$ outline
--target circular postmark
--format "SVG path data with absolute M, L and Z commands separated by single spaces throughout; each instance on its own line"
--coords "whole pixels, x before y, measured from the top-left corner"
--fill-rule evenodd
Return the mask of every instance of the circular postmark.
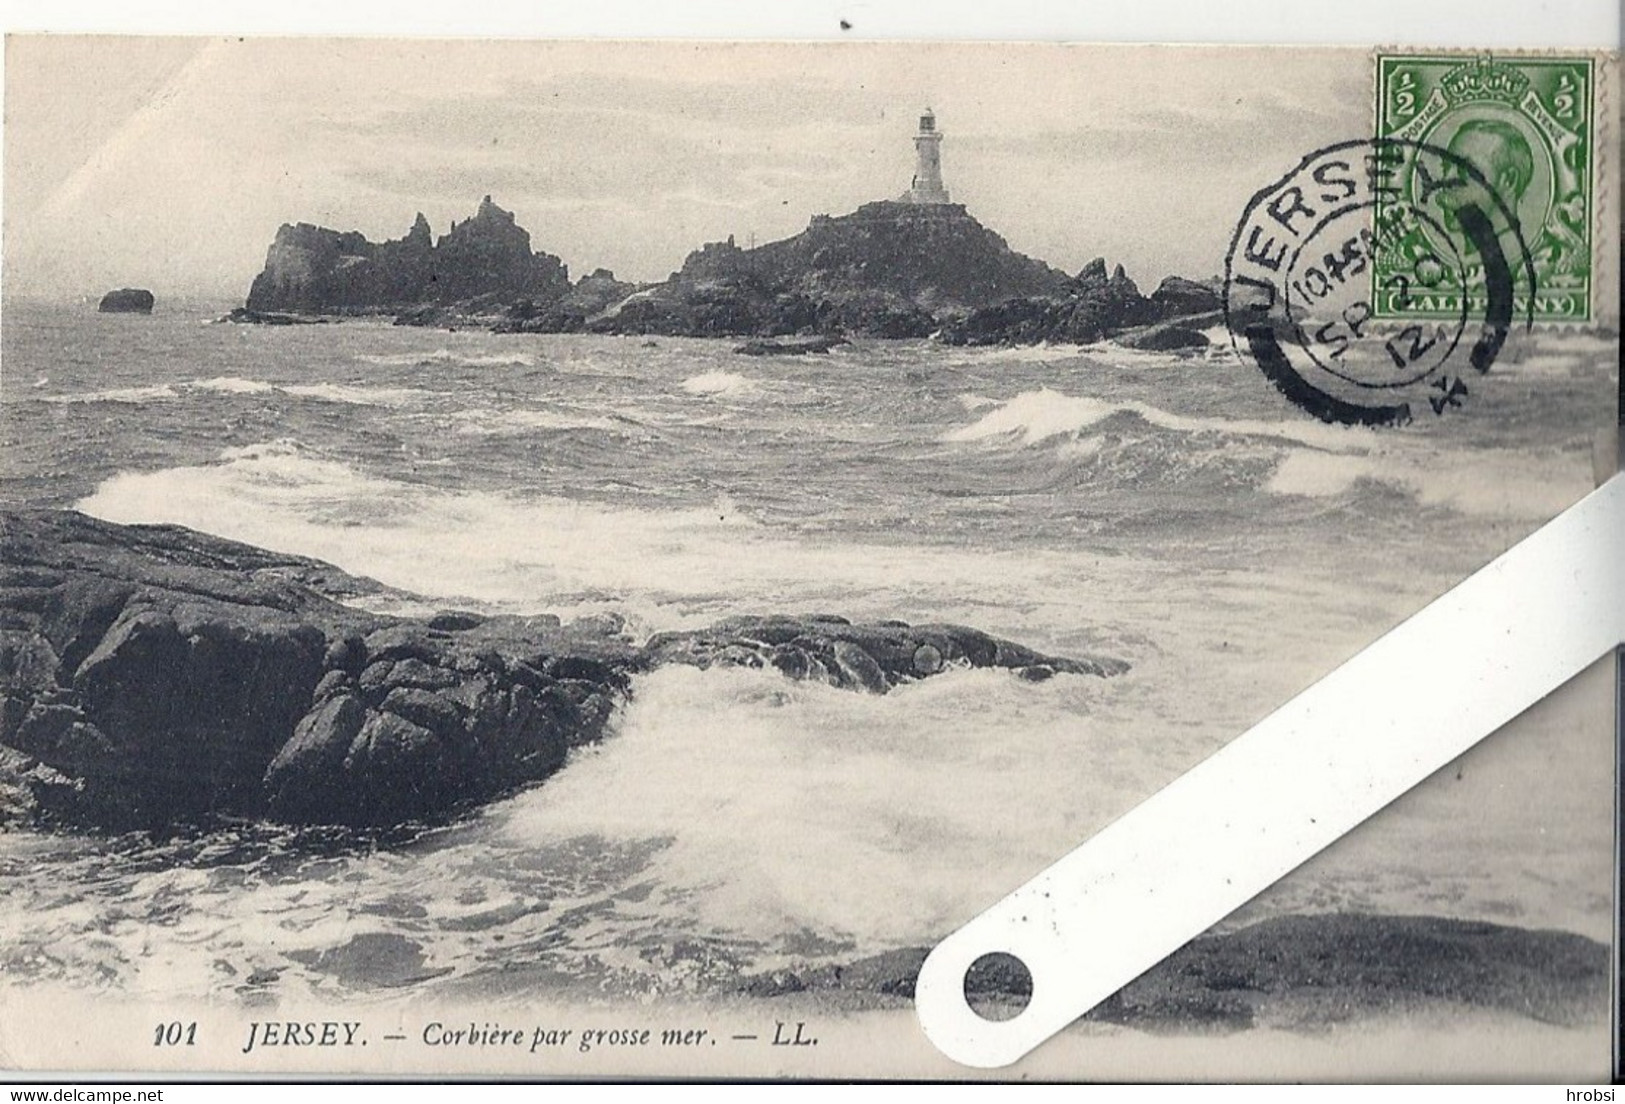
M 1520 316 L 1528 326 L 1536 273 L 1513 209 L 1470 161 L 1446 149 L 1400 138 L 1344 142 L 1313 152 L 1277 182 L 1254 195 L 1242 215 L 1226 258 L 1224 296 L 1226 323 L 1239 354 L 1254 361 L 1283 394 L 1323 421 L 1371 425 L 1403 424 L 1418 408 L 1438 415 L 1462 406 L 1491 366 Z M 1396 268 L 1381 261 L 1403 256 L 1403 276 L 1387 275 Z

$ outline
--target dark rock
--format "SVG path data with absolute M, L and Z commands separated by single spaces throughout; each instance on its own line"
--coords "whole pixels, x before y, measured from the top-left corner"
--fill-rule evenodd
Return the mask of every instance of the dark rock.
M 1085 1018 L 1155 1031 L 1234 1031 L 1256 1026 L 1293 1030 L 1317 1030 L 1338 1022 L 1406 1014 L 1422 1003 L 1477 1008 L 1563 1026 L 1606 1021 L 1610 986 L 1610 948 L 1578 934 L 1437 917 L 1333 913 L 1272 918 L 1231 932 L 1198 937 L 1096 1007 Z M 841 965 L 777 970 L 740 979 L 739 992 L 756 997 L 799 992 L 842 991 L 911 998 L 927 948 L 902 948 Z M 1031 975 L 1010 963 L 996 963 L 967 973 L 967 995 L 1020 1005 L 1031 993 Z
M 328 670 L 322 677 L 313 692 L 313 701 L 320 702 L 327 700 L 342 691 L 351 691 L 356 687 L 348 672 L 341 670 Z
M 747 342 L 732 350 L 738 354 L 755 356 L 776 355 L 805 355 L 811 353 L 826 353 L 835 346 L 849 344 L 845 337 L 826 335 L 816 335 L 805 337 L 760 339 Z
M 732 617 L 706 629 L 658 634 L 649 640 L 644 648 L 650 664 L 679 663 L 700 667 L 729 666 L 773 667 L 791 678 L 824 681 L 840 687 L 881 693 L 901 683 L 937 674 L 951 667 L 1000 667 L 1018 671 L 1039 666 L 1058 672 L 1108 677 L 1126 672 L 1128 664 L 1116 659 L 1052 657 L 964 626 L 938 624 L 913 626 L 898 621 L 854 625 L 840 618 L 782 617 Z
M 101 299 L 98 306 L 98 311 L 104 313 L 128 313 L 151 314 L 155 304 L 155 298 L 152 292 L 146 289 L 124 288 L 108 292 Z
M 37 701 L 24 715 L 11 742 L 14 748 L 29 756 L 50 761 L 69 771 L 80 772 L 101 768 L 116 756 L 115 746 L 89 719 L 88 715 L 76 706 Z
M 513 214 L 497 206 L 487 195 L 472 218 L 455 224 L 436 243 L 421 212 L 404 238 L 375 244 L 357 232 L 345 233 L 305 223 L 281 226 L 269 250 L 264 270 L 255 278 L 245 305 L 248 314 L 263 316 L 270 312 L 341 314 L 402 311 L 460 303 L 492 295 L 491 317 L 500 316 L 500 305 L 520 300 L 553 301 L 569 291 L 568 272 L 557 256 L 532 251 L 529 234 L 517 224 Z
M 381 709 L 434 732 L 450 732 L 461 726 L 464 712 L 458 709 L 454 698 L 414 687 L 395 687 L 388 692 L 381 704 Z
M 573 638 L 551 618 L 495 619 L 455 632 L 357 611 L 328 597 L 382 590 L 318 562 L 275 554 L 172 527 L 121 527 L 62 510 L 5 513 L 0 552 L 11 585 L 0 593 L 14 628 L 6 630 L 1 744 L 38 762 L 33 774 L 5 771 L 0 790 L 27 790 L 36 817 L 117 828 L 201 823 L 216 815 L 265 816 L 294 821 L 382 825 L 412 818 L 436 819 L 544 776 L 559 765 L 570 742 L 596 739 L 642 658 L 631 646 L 584 632 Z M 519 685 L 507 672 L 501 651 L 551 660 L 580 641 L 583 663 L 569 668 L 583 702 L 602 696 L 589 713 L 536 671 L 541 690 Z M 596 672 L 614 677 L 581 688 Z
M 815 215 L 803 233 L 751 249 L 740 249 L 731 242 L 713 243 L 688 257 L 678 278 L 699 281 L 748 273 L 818 300 L 874 291 L 896 294 L 929 311 L 946 307 L 979 308 L 1011 297 L 1036 295 L 1063 289 L 1068 280 L 1062 272 L 1010 249 L 1004 239 L 978 222 L 961 204 L 867 203 L 846 216 Z
M 790 676 L 873 693 L 958 665 L 1111 675 L 1127 668 L 1118 660 L 1052 658 L 969 628 L 951 625 L 855 624 L 836 616 L 734 618 L 695 632 L 663 634 L 635 647 L 618 618 L 493 617 L 441 612 L 425 622 L 362 612 L 335 599 L 383 592 L 384 588 L 314 560 L 277 554 L 171 526 L 119 526 L 67 511 L 26 510 L 0 514 L 0 677 L 0 818 L 124 829 L 200 825 L 222 816 L 369 826 L 440 820 L 557 771 L 571 749 L 600 739 L 632 687 L 632 675 L 662 663 L 772 667 Z
M 938 333 L 939 340 L 956 345 L 1014 345 L 1044 343 L 1090 344 L 1110 337 L 1136 348 L 1166 350 L 1204 347 L 1208 340 L 1197 329 L 1221 321 L 1222 304 L 1213 286 L 1177 277 L 1167 277 L 1150 297 L 1144 297 L 1119 264 L 1109 272 L 1104 258 L 1090 261 L 1060 294 L 1011 299 L 946 322 Z
M 1174 324 L 1163 324 L 1117 335 L 1114 340 L 1126 347 L 1146 351 L 1177 351 L 1205 349 L 1210 343 L 1208 337 L 1201 331 Z
M 818 306 L 809 298 L 745 272 L 739 276 L 694 281 L 676 275 L 668 282 L 632 294 L 586 323 L 586 330 L 597 333 L 713 337 L 749 335 L 782 336 L 812 330 L 818 322 Z
M 1160 319 L 1219 312 L 1223 312 L 1222 280 L 1215 278 L 1205 281 L 1196 281 L 1176 276 L 1170 276 L 1165 278 L 1149 297 Z
M 1145 298 L 1121 269 L 1097 258 L 1073 277 L 1019 252 L 957 204 L 879 201 L 840 216 L 816 215 L 801 234 L 745 249 L 730 238 L 695 249 L 666 281 L 646 286 L 622 281 L 599 268 L 573 285 L 557 256 L 531 251 L 529 235 L 487 195 L 474 216 L 435 241 L 421 213 L 403 239 L 382 242 L 305 223 L 281 226 L 243 307 L 228 316 L 234 321 L 280 324 L 318 320 L 303 316 L 388 313 L 398 325 L 488 328 L 501 333 L 595 333 L 708 337 L 807 338 L 808 349 L 746 346 L 753 353 L 820 351 L 816 342 L 827 335 L 922 339 L 936 333 L 951 344 L 1090 343 L 1127 328 L 1220 309 L 1213 285 L 1171 276 Z
M 1068 308 L 1065 302 L 1049 298 L 1018 298 L 972 312 L 944 323 L 937 337 L 946 344 L 967 346 L 1033 344 L 1049 341 L 1064 326 Z
M 458 800 L 460 776 L 457 749 L 437 729 L 419 725 L 392 712 L 369 712 L 342 762 L 343 772 L 366 815 L 366 823 L 394 824 L 431 819 Z
M 643 285 L 618 281 L 610 270 L 600 268 L 582 279 L 563 296 L 550 302 L 537 302 L 531 299 L 522 299 L 508 307 L 504 317 L 491 328 L 497 333 L 572 333 L 581 332 L 603 315 L 642 289 Z
M 925 338 L 931 335 L 939 326 L 937 313 L 922 306 L 906 295 L 882 289 L 845 290 L 839 296 L 823 299 L 817 303 L 815 328 L 822 332 L 851 334 L 887 339 Z M 941 310 L 952 312 L 955 308 L 950 306 Z
M 1081 285 L 1104 285 L 1108 279 L 1107 261 L 1102 257 L 1097 257 L 1092 260 L 1080 270 L 1076 278 L 1076 284 Z
M 296 822 L 330 819 L 333 810 L 343 807 L 345 782 L 344 763 L 368 713 L 361 701 L 352 694 L 344 694 L 321 702 L 301 719 L 292 736 L 267 766 L 264 778 L 267 811 L 276 818 Z
M 235 308 L 219 321 L 240 324 L 255 324 L 279 326 L 291 325 L 324 324 L 331 320 L 321 317 L 311 317 L 283 312 L 254 310 L 244 307 Z
M 1014 297 L 1065 293 L 1071 282 L 1064 273 L 1009 248 L 1005 240 L 970 216 L 962 205 L 884 201 L 864 205 L 846 216 L 814 216 L 806 230 L 790 238 L 746 250 L 730 240 L 710 243 L 689 255 L 682 268 L 663 283 L 631 295 L 586 325 L 591 332 L 776 337 L 791 335 L 841 334 L 896 338 L 929 336 L 943 312 L 968 311 Z
M 432 690 L 445 689 L 459 684 L 462 680 L 456 671 L 427 662 L 414 655 L 393 661 L 386 660 L 380 665 L 387 665 L 387 676 L 382 684 L 387 687 L 406 687 Z M 425 652 L 437 662 L 445 657 L 431 652 Z
M 452 632 L 476 628 L 487 619 L 477 614 L 459 611 L 440 611 L 428 619 L 429 629 Z
M 919 645 L 914 654 L 913 663 L 915 672 L 923 677 L 939 672 L 944 667 L 944 660 L 941 651 L 930 643 Z
M 407 987 L 453 972 L 454 967 L 430 967 L 419 943 L 397 933 L 364 932 L 351 936 L 345 944 L 320 950 L 306 949 L 288 951 L 288 957 L 315 972 L 330 976 L 344 987 L 358 990 Z
M 848 640 L 836 640 L 830 650 L 844 684 L 859 687 L 871 693 L 884 693 L 890 686 L 887 674 L 870 654 L 860 646 Z
M 366 645 L 361 635 L 352 635 L 341 639 L 332 641 L 324 654 L 323 661 L 325 668 L 354 674 L 359 672 L 366 663 Z

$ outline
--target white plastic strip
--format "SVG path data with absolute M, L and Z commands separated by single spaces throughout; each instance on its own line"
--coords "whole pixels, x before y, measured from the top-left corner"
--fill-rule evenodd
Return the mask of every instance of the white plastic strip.
M 921 968 L 916 991 L 917 1013 L 925 1033 L 950 1059 L 984 1069 L 1012 1063 L 1625 640 L 1625 476 L 1618 476 L 1395 629 L 939 944 Z M 966 1002 L 962 982 L 973 961 L 992 951 L 1013 954 L 1032 972 L 1032 998 L 1021 1014 L 999 1023 L 981 1018 Z

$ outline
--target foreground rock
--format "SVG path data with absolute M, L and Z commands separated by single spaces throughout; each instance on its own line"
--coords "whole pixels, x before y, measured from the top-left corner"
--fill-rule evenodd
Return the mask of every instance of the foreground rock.
M 554 617 L 485 619 L 461 614 L 408 622 L 364 613 L 335 601 L 381 589 L 314 561 L 274 554 L 173 527 L 120 527 L 64 511 L 5 514 L 0 574 L 0 671 L 5 675 L 0 740 L 12 752 L 5 765 L 44 819 L 145 827 L 234 815 L 316 822 L 386 824 L 437 816 L 547 775 L 574 744 L 597 738 L 639 659 L 634 649 L 601 626 L 561 626 Z
M 1429 1005 L 1503 1012 L 1566 1026 L 1604 1019 L 1608 1008 L 1610 952 L 1607 946 L 1576 934 L 1435 917 L 1332 913 L 1269 919 L 1229 933 L 1200 936 L 1096 1007 L 1086 1018 L 1154 1031 L 1232 1031 L 1256 1027 L 1313 1030 L 1366 1017 L 1410 1013 Z M 865 995 L 910 999 L 928 948 L 910 948 L 880 954 L 845 965 L 782 970 L 743 978 L 738 989 L 754 997 L 823 992 L 836 999 Z M 1031 977 L 997 963 L 967 977 L 967 996 L 976 1005 L 1019 1007 L 1031 993 Z
M 607 618 L 563 624 L 555 616 L 495 617 L 452 611 L 413 620 L 363 612 L 343 600 L 385 594 L 385 588 L 314 560 L 278 554 L 171 526 L 119 526 L 67 511 L 18 511 L 0 515 L 0 820 L 153 828 L 243 816 L 313 824 L 387 825 L 440 819 L 550 775 L 572 748 L 602 738 L 636 674 L 659 664 L 769 666 L 788 676 L 874 693 L 957 666 L 1002 666 L 1034 679 L 1065 671 L 1107 675 L 1125 669 L 1119 662 L 1050 657 L 960 626 L 854 625 L 839 617 L 735 618 L 695 632 L 664 634 L 639 647 Z
M 128 313 L 151 314 L 155 304 L 155 298 L 152 292 L 145 289 L 124 288 L 108 292 L 99 302 L 98 311 L 102 313 Z
M 1049 656 L 969 628 L 953 625 L 911 625 L 898 621 L 855 625 L 840 616 L 817 617 L 736 617 L 698 631 L 657 634 L 644 647 L 652 664 L 679 663 L 702 667 L 741 666 L 775 669 L 789 677 L 881 694 L 901 683 L 934 675 L 954 667 L 996 667 L 1010 669 L 1030 681 L 1043 681 L 1060 672 L 1109 677 L 1128 671 L 1126 662 L 1105 658 L 1074 659 Z

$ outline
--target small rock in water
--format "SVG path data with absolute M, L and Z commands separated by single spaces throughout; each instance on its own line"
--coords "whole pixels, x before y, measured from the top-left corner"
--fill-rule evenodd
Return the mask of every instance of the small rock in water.
M 847 339 L 839 336 L 815 335 L 807 337 L 753 340 L 735 348 L 734 353 L 753 356 L 774 355 L 805 355 L 811 353 L 826 353 L 835 346 L 848 344 Z
M 99 302 L 98 311 L 102 313 L 128 313 L 151 314 L 156 301 L 153 293 L 145 289 L 123 288 L 108 292 Z

